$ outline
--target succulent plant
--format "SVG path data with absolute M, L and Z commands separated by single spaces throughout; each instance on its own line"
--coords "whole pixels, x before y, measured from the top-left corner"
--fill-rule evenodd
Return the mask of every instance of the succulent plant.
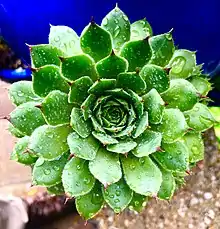
M 164 200 L 169 200 L 173 195 L 175 190 L 183 184 L 188 171 L 199 161 L 203 160 L 204 148 L 201 133 L 211 127 L 215 121 L 207 106 L 207 94 L 212 86 L 202 72 L 202 66 L 197 65 L 195 52 L 176 48 L 172 36 L 172 30 L 166 33 L 154 36 L 150 24 L 144 19 L 130 24 L 128 17 L 116 6 L 103 20 L 100 27 L 93 19 L 83 31 L 80 37 L 71 28 L 64 26 L 50 26 L 49 44 L 29 45 L 32 63 L 33 78 L 32 82 L 21 81 L 13 84 L 10 89 L 9 94 L 12 101 L 17 107 L 10 115 L 10 131 L 19 138 L 12 154 L 12 158 L 27 165 L 31 165 L 34 184 L 46 186 L 49 192 L 57 194 L 64 193 L 70 197 L 75 197 L 77 210 L 86 219 L 94 217 L 106 203 L 118 214 L 128 207 L 137 211 L 141 210 L 148 199 L 154 197 Z

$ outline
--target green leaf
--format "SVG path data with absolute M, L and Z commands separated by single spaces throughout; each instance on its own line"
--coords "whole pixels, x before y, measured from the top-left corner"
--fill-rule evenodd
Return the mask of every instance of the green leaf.
M 89 55 L 97 62 L 110 54 L 112 50 L 112 43 L 110 34 L 99 26 L 93 21 L 83 30 L 80 40 L 81 47 L 84 53 L 88 54 Z
M 103 145 L 113 144 L 118 143 L 118 140 L 117 140 L 109 135 L 105 134 L 106 133 L 101 133 L 93 131 L 92 133 L 94 137 L 100 141 Z
M 66 155 L 64 155 L 58 159 L 51 161 L 47 161 L 42 158 L 39 158 L 36 162 L 33 169 L 33 177 L 34 183 L 35 181 L 37 185 L 50 186 L 48 187 L 53 186 L 59 184 L 61 181 L 62 172 L 67 161 L 68 156 Z
M 126 99 L 124 100 L 131 101 L 131 97 L 127 92 L 120 88 L 121 89 L 117 88 L 116 89 L 110 90 L 106 90 L 104 93 L 104 94 L 111 95 L 114 97 L 119 98 Z
M 129 209 L 132 210 L 136 211 L 137 212 L 141 212 L 145 207 L 147 203 L 148 199 L 149 198 L 143 195 L 141 195 L 137 193 L 133 192 L 133 197 L 129 205 Z
M 148 63 L 151 58 L 152 54 L 152 52 L 149 43 L 148 38 L 145 39 L 136 41 L 130 41 L 124 44 L 124 45 L 121 50 L 120 55 L 126 59 L 128 61 L 129 65 L 128 70 L 130 71 L 134 71 L 138 68 L 142 68 L 144 65 Z
M 146 88 L 146 84 L 145 82 L 139 74 L 135 72 L 126 72 L 124 73 L 120 73 L 117 78 L 117 82 L 116 86 L 119 88 L 130 89 L 139 94 L 140 93 Z
M 76 197 L 84 195 L 90 192 L 94 186 L 95 182 L 95 179 L 90 172 L 88 166 L 88 162 L 82 159 L 78 158 L 72 158 L 71 160 L 67 162 L 64 168 L 62 176 L 62 180 L 65 191 L 65 192 L 74 197 Z
M 30 142 L 28 148 L 39 156 L 42 157 L 47 160 L 52 160 L 62 155 L 69 150 L 69 148 L 67 142 L 67 136 L 71 133 L 72 129 L 72 128 L 66 125 L 54 126 L 43 125 L 35 130 L 31 136 L 30 138 Z
M 96 119 L 95 117 L 91 116 L 91 119 L 94 130 L 99 133 L 100 132 L 101 133 L 105 133 L 105 130 L 103 128 Z
M 160 124 L 155 126 L 151 126 L 154 127 L 152 128 L 162 133 L 162 136 L 163 142 L 171 143 L 174 142 L 180 138 L 184 135 L 188 128 L 185 118 L 182 112 L 178 109 L 177 109 L 169 108 L 171 109 L 166 109 L 164 110 L 164 114 L 162 120 Z
M 171 67 L 169 74 L 170 75 L 172 79 L 177 78 L 187 78 L 192 75 L 193 72 L 195 67 L 196 67 L 196 57 L 195 52 L 193 52 L 183 49 L 178 49 L 180 50 L 175 50 L 175 51 L 170 61 L 168 66 Z
M 32 82 L 28 81 L 20 81 L 12 84 L 9 89 L 9 96 L 11 101 L 17 106 L 18 106 L 24 103 L 32 101 L 39 102 L 41 102 L 42 99 L 38 96 L 34 94 L 32 87 Z
M 33 71 L 33 85 L 34 93 L 35 93 L 40 96 L 43 97 L 47 96 L 51 91 L 55 90 L 59 90 L 63 92 L 68 93 L 69 91 L 69 86 L 68 84 L 61 76 L 59 67 L 52 65 L 49 65 L 42 67 Z
M 173 55 L 175 49 L 171 31 L 170 32 L 163 34 L 151 37 L 149 40 L 150 45 L 153 53 L 150 63 L 153 64 L 158 65 L 162 67 L 166 66 L 169 62 Z
M 83 76 L 89 76 L 94 82 L 97 78 L 97 74 L 95 68 L 95 63 L 93 59 L 88 55 L 83 54 L 79 54 L 81 55 L 78 55 L 66 58 L 62 58 L 61 61 L 61 73 L 64 78 L 69 81 L 72 82 L 78 79 Z
M 145 132 L 140 136 L 136 139 L 137 146 L 132 152 L 136 157 L 140 157 L 147 156 L 152 153 L 156 152 L 159 146 L 160 148 L 161 144 L 162 137 L 161 133 L 152 131 L 150 130 L 145 130 Z
M 199 98 L 198 93 L 194 86 L 188 81 L 183 79 L 175 79 L 170 81 L 170 88 L 161 95 L 166 104 L 168 105 L 165 107 L 170 108 L 177 108 L 181 110 L 182 111 L 186 111 L 192 109 L 194 105 L 198 102 Z
M 36 128 L 45 124 L 45 121 L 41 112 L 37 107 L 34 106 L 38 105 L 38 103 L 32 102 L 29 102 L 22 104 L 10 113 L 10 120 L 11 124 L 23 134 L 29 136 Z
M 134 40 L 141 40 L 145 38 L 153 35 L 152 28 L 146 19 L 145 17 L 144 19 L 136 21 L 132 24 L 131 25 L 131 38 L 129 39 Z
M 120 139 L 119 143 L 108 145 L 107 146 L 107 150 L 112 152 L 124 154 L 127 153 L 132 150 L 137 146 L 137 143 L 131 139 L 129 138 L 121 140 Z
M 113 48 L 116 48 L 114 49 L 119 50 L 124 43 L 125 42 L 130 40 L 130 23 L 128 18 L 125 14 L 125 13 L 120 10 L 117 5 L 116 6 L 112 11 L 108 13 L 102 21 L 102 22 L 101 26 L 110 33 L 113 39 Z
M 29 138 L 30 137 L 26 136 L 20 139 L 19 139 L 15 146 L 13 150 L 11 159 L 14 160 L 18 161 L 20 163 L 27 165 L 31 165 L 36 162 L 37 158 L 28 148 Z
M 92 81 L 89 76 L 83 76 L 77 80 L 71 85 L 69 95 L 69 102 L 72 103 L 76 104 L 81 105 L 86 98 L 87 98 L 88 94 L 88 90 L 91 86 L 93 82 Z
M 14 136 L 18 138 L 20 138 L 24 137 L 24 134 L 22 133 L 17 129 L 10 123 L 8 125 L 8 131 Z
M 135 138 L 136 138 L 140 136 L 145 130 L 148 126 L 149 125 L 148 122 L 148 112 L 146 111 L 144 111 L 142 116 L 139 119 L 136 124 L 136 128 L 133 133 L 132 135 L 134 139 Z
M 53 186 L 47 187 L 47 190 L 49 194 L 62 195 L 66 194 L 65 193 L 62 182 Z
M 78 134 L 73 132 L 68 136 L 67 140 L 70 150 L 71 154 L 72 154 L 77 157 L 87 160 L 93 160 L 95 157 L 98 150 L 100 146 L 99 142 L 91 135 L 86 138 L 81 138 Z
M 160 168 L 160 170 L 162 174 L 162 180 L 163 180 L 159 191 L 158 194 L 158 198 L 164 200 L 170 200 L 172 197 L 174 193 L 176 187 L 175 180 L 171 172 L 164 169 Z
M 190 133 L 186 133 L 183 137 L 183 141 L 184 140 L 186 146 L 188 147 L 189 151 L 189 162 L 192 163 L 197 162 L 204 159 L 204 143 L 202 137 L 200 133 L 192 132 L 188 132 Z
M 99 151 L 98 151 L 95 159 L 94 160 L 89 162 L 89 168 L 94 177 L 97 179 L 105 186 L 109 185 L 118 181 L 119 181 L 122 176 L 121 168 L 120 166 L 119 157 L 117 154 L 113 154 L 109 152 L 104 148 L 99 148 Z
M 128 63 L 126 59 L 116 55 L 115 54 L 112 50 L 112 53 L 108 56 L 105 58 L 101 60 L 96 64 L 96 68 L 100 78 L 116 79 L 118 74 L 124 72 L 128 70 Z
M 59 66 L 60 65 L 60 61 L 59 57 L 63 56 L 63 52 L 59 49 L 58 48 L 48 44 L 41 44 L 43 45 L 39 45 L 29 46 L 30 50 L 31 57 L 32 67 L 39 68 L 46 65 L 55 65 Z
M 77 108 L 73 108 L 71 114 L 71 125 L 74 130 L 83 138 L 87 138 L 90 134 L 92 130 L 92 126 L 90 120 L 85 121 L 83 117 L 83 113 L 81 109 Z
M 194 107 L 191 110 L 184 112 L 185 117 L 188 125 L 195 130 L 201 132 L 206 130 L 213 126 L 214 123 L 216 122 L 213 116 L 209 110 L 208 107 L 203 104 L 200 103 L 196 103 Z
M 149 118 L 149 122 L 153 124 L 157 124 L 161 122 L 163 115 L 165 107 L 165 104 L 160 95 L 157 91 L 156 89 L 151 89 L 147 94 L 142 97 L 144 101 L 144 108 L 148 113 Z
M 102 194 L 100 185 L 97 181 L 96 183 L 92 190 L 87 194 L 76 198 L 76 207 L 79 214 L 87 220 L 95 216 L 102 208 L 104 204 L 104 200 Z
M 115 88 L 116 80 L 114 79 L 100 79 L 98 80 L 90 87 L 88 91 L 90 94 L 94 94 L 97 95 L 101 94 L 105 91 L 108 90 L 113 89 Z
M 129 187 L 124 180 L 125 179 L 122 179 L 117 182 L 118 183 L 111 184 L 108 188 L 104 190 L 104 187 L 102 190 L 104 199 L 109 206 L 113 209 L 115 213 L 119 213 L 123 211 L 129 204 L 133 196 L 133 192 Z
M 177 171 L 181 172 L 185 171 L 189 169 L 189 151 L 185 144 L 184 143 L 180 141 L 176 141 L 176 142 L 168 144 L 163 143 L 162 148 L 166 151 L 164 152 L 157 152 L 153 154 L 152 155 L 163 168 L 173 171 Z
M 146 88 L 145 92 L 149 92 L 150 90 L 154 88 L 155 89 L 160 93 L 165 91 L 169 88 L 170 82 L 169 77 L 164 69 L 158 66 L 152 64 L 148 64 L 144 66 L 140 72 L 140 75 L 145 82 L 146 84 Z
M 126 182 L 131 189 L 137 193 L 147 196 L 151 196 L 157 194 L 160 188 L 160 186 L 162 182 L 162 175 L 159 169 L 158 168 L 152 161 L 149 157 L 146 157 L 138 158 L 130 154 L 127 158 L 125 157 L 121 157 L 122 165 Z
M 94 106 L 94 104 L 97 98 L 95 95 L 91 94 L 90 94 L 82 104 L 81 107 L 81 109 L 83 113 L 84 120 L 87 120 L 92 114 L 92 110 Z
M 211 84 L 208 79 L 209 78 L 204 78 L 200 76 L 193 76 L 192 78 L 188 79 L 189 81 L 196 89 L 201 95 L 206 96 L 208 93 L 212 88 Z
M 133 103 L 134 108 L 136 112 L 137 116 L 138 117 L 140 118 L 143 114 L 143 107 L 142 98 L 137 95 L 136 93 L 129 89 L 128 90 L 129 95 L 130 93 L 132 103 Z
M 43 101 L 43 102 L 40 107 L 40 108 L 44 115 L 45 119 L 49 125 L 55 125 L 64 124 L 68 124 L 70 121 L 70 116 L 73 106 L 73 105 L 68 103 L 68 95 L 60 91 L 56 90 L 54 90 L 47 95 Z
M 67 56 L 72 56 L 78 54 L 82 52 L 80 46 L 79 38 L 75 31 L 71 28 L 66 26 L 52 26 L 50 27 L 49 40 L 49 44 L 58 48 L 63 51 L 63 53 Z

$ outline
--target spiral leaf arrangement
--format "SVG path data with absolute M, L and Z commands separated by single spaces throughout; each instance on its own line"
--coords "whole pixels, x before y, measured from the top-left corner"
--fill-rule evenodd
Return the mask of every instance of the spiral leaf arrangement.
M 95 23 L 94 18 L 85 28 L 80 37 L 71 28 L 64 26 L 51 26 L 49 37 L 49 44 L 45 44 L 29 46 L 32 60 L 33 82 L 22 81 L 14 83 L 11 87 L 9 93 L 11 100 L 18 107 L 9 115 L 11 133 L 19 138 L 11 157 L 22 164 L 31 165 L 34 184 L 46 186 L 49 192 L 57 194 L 64 193 L 70 197 L 75 197 L 77 210 L 86 219 L 94 217 L 106 203 L 118 214 L 128 207 L 138 212 L 142 209 L 149 198 L 154 197 L 164 200 L 170 200 L 175 190 L 183 184 L 186 173 L 199 161 L 203 159 L 204 149 L 201 133 L 211 127 L 215 121 L 207 106 L 207 94 L 210 90 L 211 86 L 207 79 L 202 73 L 201 66 L 197 65 L 195 53 L 184 49 L 177 49 L 172 38 L 172 31 L 159 35 L 153 36 L 150 24 L 144 19 L 130 24 L 128 17 L 116 6 L 103 20 L 101 26 Z

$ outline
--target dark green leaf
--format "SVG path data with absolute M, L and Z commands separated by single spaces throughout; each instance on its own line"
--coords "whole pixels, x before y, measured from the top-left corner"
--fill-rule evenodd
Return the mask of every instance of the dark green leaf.
M 94 83 L 89 89 L 88 91 L 90 94 L 94 94 L 97 95 L 101 94 L 105 91 L 108 90 L 113 89 L 115 88 L 116 80 L 114 79 L 100 79 Z
M 137 146 L 137 143 L 131 139 L 129 138 L 121 140 L 120 139 L 119 143 L 113 144 L 107 146 L 107 150 L 112 152 L 124 154 L 127 153 L 132 150 Z
M 148 199 L 149 198 L 143 195 L 141 195 L 137 193 L 133 192 L 133 197 L 129 205 L 129 209 L 132 210 L 139 212 L 141 212 L 143 210 L 147 203 Z
M 58 184 L 53 186 L 47 187 L 47 190 L 49 194 L 62 195 L 64 195 L 65 192 L 63 187 L 62 182 Z
M 84 120 L 87 120 L 92 114 L 92 110 L 94 106 L 95 102 L 97 98 L 95 95 L 91 94 L 90 94 L 82 104 L 81 107 L 81 109 L 83 113 Z
M 105 130 L 103 128 L 93 116 L 91 116 L 91 120 L 93 125 L 94 130 L 99 133 L 104 133 L 105 135 Z
M 136 93 L 129 89 L 128 90 L 129 95 L 130 93 L 132 103 L 133 103 L 134 108 L 136 112 L 138 118 L 140 118 L 143 114 L 143 105 L 142 98 L 137 95 Z
M 133 138 L 137 138 L 138 137 L 145 131 L 148 126 L 148 112 L 146 111 L 144 111 L 142 116 L 139 119 L 136 124 L 136 128 L 133 133 L 133 135 L 132 133 Z
M 8 131 L 14 136 L 18 138 L 24 137 L 24 134 L 22 133 L 17 129 L 10 123 L 8 125 Z
M 114 144 L 119 142 L 114 138 L 109 135 L 105 134 L 106 133 L 101 133 L 93 131 L 92 133 L 94 137 L 100 141 L 103 145 Z
M 131 97 L 127 92 L 122 89 L 116 88 L 117 89 L 109 90 L 105 91 L 104 93 L 108 95 L 111 95 L 117 98 L 121 98 L 127 100 L 127 101 L 131 101 Z

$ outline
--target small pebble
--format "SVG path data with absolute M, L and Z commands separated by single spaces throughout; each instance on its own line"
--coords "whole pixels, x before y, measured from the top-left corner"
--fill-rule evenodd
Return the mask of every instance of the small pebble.
M 208 214 L 208 218 L 209 217 L 212 219 L 216 218 L 215 217 L 215 213 L 211 208 L 208 212 L 207 216 Z
M 206 225 L 210 225 L 211 223 L 211 219 L 210 218 L 206 216 L 204 219 L 204 221 Z
M 188 227 L 190 229 L 194 228 L 193 224 L 189 224 Z
M 211 192 L 208 192 L 204 193 L 204 197 L 207 201 L 208 200 L 213 198 L 213 194 Z
M 194 197 L 194 198 L 191 199 L 190 203 L 191 207 L 193 205 L 195 205 L 199 203 L 199 200 L 198 199 Z

